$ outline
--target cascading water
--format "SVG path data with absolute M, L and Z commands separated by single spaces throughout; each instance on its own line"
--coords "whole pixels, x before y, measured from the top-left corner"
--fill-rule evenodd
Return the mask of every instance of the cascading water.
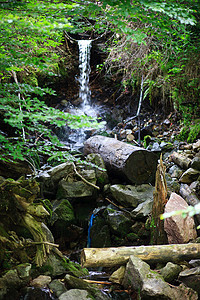
M 89 85 L 89 77 L 91 69 L 90 66 L 90 59 L 91 41 L 89 40 L 80 40 L 78 41 L 79 51 L 79 67 L 80 71 L 79 84 L 80 84 L 79 91 L 79 97 L 82 101 L 83 106 L 87 105 L 90 103 L 90 99 L 91 93 Z

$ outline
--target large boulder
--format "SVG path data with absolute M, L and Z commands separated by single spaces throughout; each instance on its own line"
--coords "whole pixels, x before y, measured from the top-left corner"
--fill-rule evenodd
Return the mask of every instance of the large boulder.
M 130 207 L 135 208 L 140 203 L 142 203 L 148 200 L 148 201 L 153 202 L 153 195 L 154 187 L 148 184 L 144 184 L 136 186 L 130 185 L 115 184 L 110 187 L 110 190 L 113 197 L 116 200 L 122 205 L 126 207 Z
M 186 218 L 183 218 L 181 214 L 177 214 L 165 219 L 164 222 L 164 228 L 167 234 L 168 242 L 171 244 L 177 244 L 186 243 L 193 239 L 197 237 L 197 233 L 195 227 L 194 219 L 190 216 L 186 216 Z M 169 213 L 171 212 L 183 210 L 188 208 L 188 205 L 184 199 L 180 196 L 175 193 L 172 193 L 165 207 L 164 213 Z

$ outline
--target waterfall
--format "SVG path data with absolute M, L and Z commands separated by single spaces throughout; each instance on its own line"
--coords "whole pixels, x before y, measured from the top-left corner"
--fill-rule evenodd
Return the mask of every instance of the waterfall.
M 90 59 L 91 41 L 89 40 L 80 40 L 78 41 L 79 51 L 79 67 L 80 71 L 79 82 L 79 97 L 82 101 L 82 105 L 83 107 L 89 105 L 90 105 L 90 101 L 91 93 L 89 85 L 89 77 L 91 69 L 90 66 Z

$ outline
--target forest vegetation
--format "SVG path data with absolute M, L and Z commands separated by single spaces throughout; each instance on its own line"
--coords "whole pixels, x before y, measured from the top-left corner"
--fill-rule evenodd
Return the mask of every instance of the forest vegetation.
M 38 161 L 39 154 L 44 154 L 51 158 L 61 144 L 54 133 L 55 128 L 67 124 L 73 128 L 84 126 L 102 126 L 98 121 L 86 116 L 76 116 L 63 112 L 50 106 L 45 102 L 46 96 L 56 97 L 56 91 L 51 88 L 63 75 L 62 65 L 68 70 L 71 66 L 70 54 L 65 52 L 65 33 L 72 35 L 87 33 L 93 36 L 104 36 L 104 50 L 106 59 L 97 66 L 97 71 L 103 76 L 110 76 L 122 90 L 128 88 L 133 95 L 137 95 L 142 85 L 144 97 L 153 108 L 160 106 L 165 114 L 177 109 L 182 115 L 183 129 L 179 137 L 190 142 L 195 140 L 200 131 L 199 117 L 200 97 L 200 4 L 198 0 L 177 1 L 173 0 L 160 1 L 138 0 L 73 1 L 57 0 L 0 0 L 0 33 L 1 37 L 0 56 L 1 69 L 0 74 L 1 85 L 0 90 L 0 142 L 1 146 L 0 159 L 9 160 L 17 159 L 21 160 Z M 67 159 L 69 154 L 65 152 L 63 157 Z

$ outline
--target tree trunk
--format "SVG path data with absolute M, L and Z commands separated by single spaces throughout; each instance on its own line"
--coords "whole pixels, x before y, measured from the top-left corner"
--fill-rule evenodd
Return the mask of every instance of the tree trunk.
M 160 215 L 164 213 L 164 209 L 167 202 L 168 201 L 167 196 L 167 185 L 165 177 L 166 168 L 163 164 L 162 158 L 162 154 L 161 153 L 160 159 L 160 163 L 157 168 L 156 174 L 156 178 L 154 195 L 154 199 L 151 218 L 151 243 L 156 245 L 157 244 L 164 244 L 168 242 L 166 234 L 164 228 L 164 221 L 160 219 Z
M 99 153 L 102 157 L 108 170 L 112 172 L 112 173 L 121 177 L 132 183 L 137 184 L 146 183 L 150 183 L 154 182 L 157 163 L 157 156 L 153 153 L 143 148 L 138 147 L 119 141 L 115 139 L 97 135 L 90 138 L 85 142 L 84 147 L 84 154 L 95 153 Z
M 124 264 L 128 261 L 130 256 L 134 255 L 147 262 L 152 263 L 165 263 L 169 261 L 175 262 L 200 258 L 200 243 L 189 243 L 187 244 L 174 244 L 166 245 L 144 246 L 127 247 L 97 248 L 86 248 L 82 250 L 81 257 L 81 263 L 83 267 L 108 267 L 119 266 Z

